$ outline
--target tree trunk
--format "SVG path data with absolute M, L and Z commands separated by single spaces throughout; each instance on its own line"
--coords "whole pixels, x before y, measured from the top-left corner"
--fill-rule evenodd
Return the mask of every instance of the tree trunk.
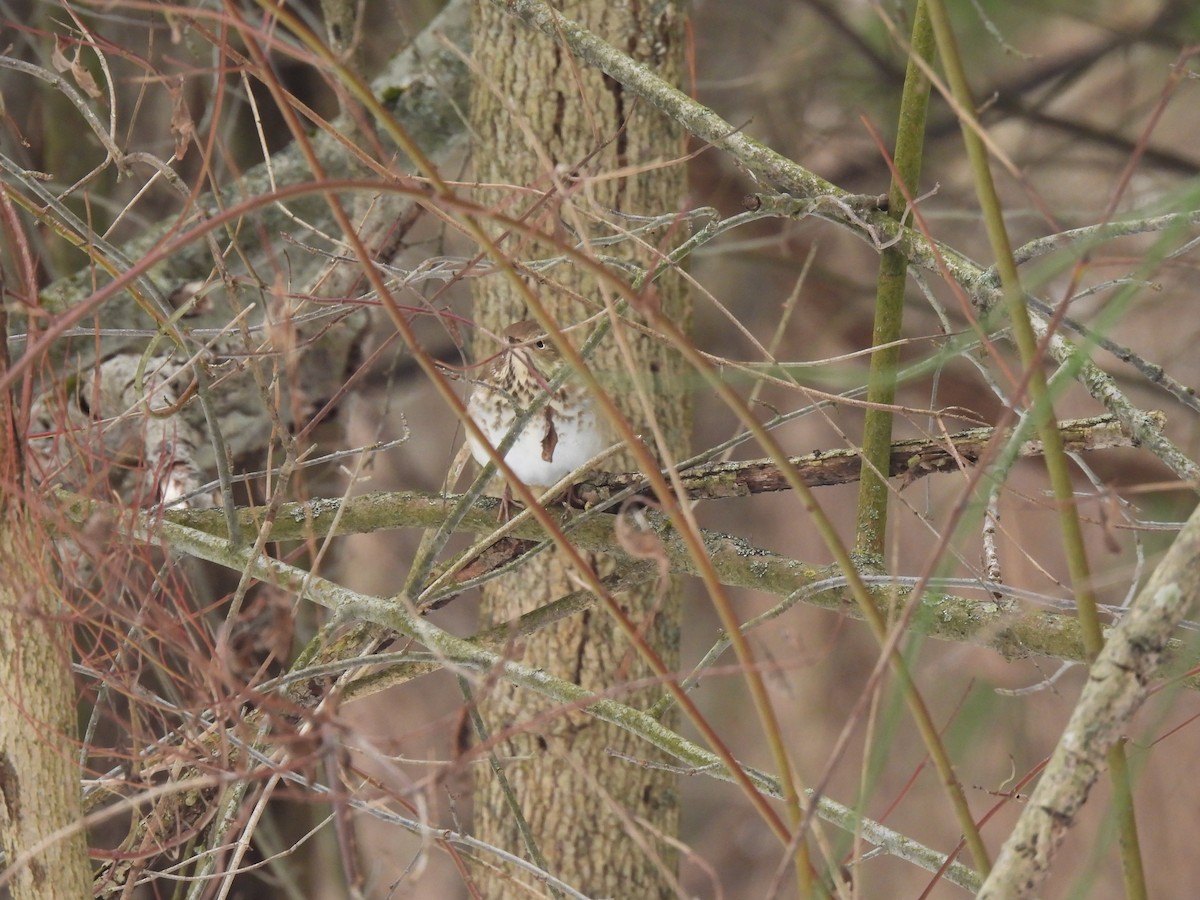
M 637 107 L 618 85 L 570 58 L 567 52 L 505 14 L 497 5 L 479 0 L 474 9 L 475 58 L 480 68 L 472 96 L 476 177 L 483 183 L 549 189 L 557 176 L 575 192 L 568 201 L 556 196 L 538 229 L 570 237 L 558 224 L 576 228 L 579 220 L 557 205 L 565 201 L 622 229 L 640 224 L 610 212 L 661 216 L 679 209 L 686 187 L 682 163 L 603 181 L 589 177 L 677 158 L 684 149 L 682 132 L 645 105 Z M 529 694 L 496 685 L 482 702 L 490 734 L 514 728 L 515 734 L 495 749 L 548 870 L 588 895 L 649 898 L 675 896 L 676 852 L 661 836 L 674 835 L 679 817 L 675 776 L 613 757 L 612 750 L 640 759 L 653 754 L 624 732 L 575 712 L 538 719 L 547 706 Z M 518 649 L 522 661 L 599 692 L 650 674 L 608 614 L 600 607 L 538 633 Z M 673 17 L 649 21 L 648 5 L 588 1 L 563 5 L 564 13 L 674 80 L 681 66 L 682 22 L 667 3 Z M 655 416 L 676 455 L 685 449 L 691 420 L 682 360 L 659 344 L 629 331 L 640 371 L 654 396 Z M 506 621 L 577 589 L 561 559 L 547 553 L 484 591 L 483 617 L 490 624 Z M 562 327 L 577 323 L 599 308 L 602 296 L 594 279 L 577 267 L 557 266 L 538 287 L 539 297 Z M 518 293 L 502 276 L 474 280 L 477 359 L 499 349 L 483 329 L 496 333 L 515 320 L 530 318 Z M 480 777 L 474 797 L 478 836 L 511 852 L 530 858 L 496 777 Z M 637 432 L 648 433 L 611 339 L 590 359 L 590 367 L 605 382 Z M 678 595 L 673 586 L 656 610 L 648 637 L 671 668 L 677 664 Z M 668 277 L 655 285 L 666 315 L 685 324 L 691 312 L 680 278 Z M 643 622 L 656 603 L 653 585 L 645 591 L 618 597 L 634 622 Z M 480 878 L 486 897 L 529 897 L 526 890 L 501 877 Z M 556 253 L 517 234 L 503 246 L 522 260 Z M 488 197 L 514 216 L 529 208 L 529 201 L 501 188 Z M 653 255 L 627 242 L 603 250 L 651 266 Z M 626 454 L 612 459 L 608 468 L 632 467 Z M 640 706 L 640 697 L 621 694 L 621 699 Z
M 7 859 L 0 871 L 14 900 L 91 897 L 92 893 L 85 832 L 80 829 L 59 837 L 58 833 L 78 825 L 82 819 L 74 686 L 70 670 L 69 625 L 61 620 L 62 603 L 46 553 L 46 536 L 37 529 L 22 498 L 20 456 L 10 394 L 0 390 L 0 845 Z M 0 376 L 7 372 L 7 330 L 0 306 Z

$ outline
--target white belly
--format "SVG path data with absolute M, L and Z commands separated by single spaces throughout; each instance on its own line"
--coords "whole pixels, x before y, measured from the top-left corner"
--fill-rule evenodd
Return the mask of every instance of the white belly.
M 588 400 L 576 415 L 566 418 L 555 408 L 553 428 L 546 419 L 548 405 L 538 412 L 522 431 L 514 444 L 505 455 L 505 461 L 521 481 L 534 486 L 550 486 L 583 465 L 607 446 L 592 403 Z M 502 404 L 487 415 L 473 395 L 467 409 L 494 447 L 499 445 L 516 420 L 516 412 L 510 404 Z M 468 435 L 468 441 L 473 457 L 481 466 L 491 459 L 481 444 Z

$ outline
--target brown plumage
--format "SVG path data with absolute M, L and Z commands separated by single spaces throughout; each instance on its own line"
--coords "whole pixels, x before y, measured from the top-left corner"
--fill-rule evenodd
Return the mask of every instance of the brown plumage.
M 599 453 L 607 445 L 591 397 L 569 379 L 549 402 L 526 424 L 513 446 L 505 453 L 505 461 L 521 481 L 534 486 L 551 486 Z M 504 333 L 505 347 L 487 366 L 468 400 L 468 411 L 493 447 L 497 447 L 520 415 L 545 390 L 561 364 L 560 354 L 536 322 L 525 320 L 509 326 Z M 481 466 L 491 459 L 481 444 L 469 437 L 472 454 Z

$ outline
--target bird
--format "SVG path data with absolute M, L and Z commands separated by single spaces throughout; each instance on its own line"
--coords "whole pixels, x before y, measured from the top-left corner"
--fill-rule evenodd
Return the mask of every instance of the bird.
M 504 454 L 505 462 L 519 480 L 532 487 L 549 487 L 579 468 L 605 449 L 608 443 L 591 394 L 570 377 L 522 428 L 513 445 Z M 468 398 L 467 411 L 492 448 L 497 448 L 519 418 L 548 387 L 562 364 L 561 356 L 538 322 L 524 319 L 507 327 L 503 333 L 503 349 L 487 365 Z M 473 458 L 482 466 L 492 460 L 484 444 L 469 433 L 467 439 Z

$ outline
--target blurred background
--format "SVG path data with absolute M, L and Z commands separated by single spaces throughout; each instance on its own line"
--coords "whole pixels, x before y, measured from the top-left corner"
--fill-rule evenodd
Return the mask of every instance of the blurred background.
M 1099 222 L 1196 209 L 1200 194 L 1195 43 L 1200 37 L 1200 10 L 1190 2 L 951 2 L 983 124 L 1012 167 L 992 161 L 1014 245 Z M 909 5 L 810 0 L 691 4 L 689 92 L 743 131 L 849 192 L 886 194 L 890 172 L 871 132 L 892 141 L 905 59 L 884 20 L 907 37 Z M 696 346 L 723 358 L 762 362 L 730 319 L 776 350 L 803 387 L 837 394 L 864 384 L 870 343 L 878 252 L 857 236 L 813 218 L 760 220 L 704 246 L 693 258 Z M 877 660 L 876 644 L 861 622 L 800 604 L 753 634 L 801 778 L 844 803 L 866 793 L 862 813 L 945 853 L 960 837 L 895 690 L 886 687 L 840 757 L 830 756 Z M 231 76 L 220 111 L 204 93 L 216 66 L 236 67 L 238 51 L 218 57 L 221 29 L 116 3 L 80 9 L 57 3 L 5 3 L 0 10 L 8 56 L 71 74 L 70 12 L 82 17 L 109 49 L 121 103 L 115 111 L 121 145 L 169 157 L 181 103 L 191 110 L 196 136 L 220 135 L 215 144 L 188 152 L 174 167 L 185 185 L 197 185 L 210 164 L 232 179 L 289 139 L 271 98 Z M 975 646 L 916 640 L 909 651 L 916 679 L 944 732 L 976 815 L 998 806 L 983 835 L 996 848 L 1022 808 L 1000 795 L 1051 753 L 1085 675 L 1041 657 L 1011 662 Z M 1188 385 L 1200 384 L 1192 231 L 1115 239 L 1096 248 L 1077 269 L 1066 255 L 1035 260 L 1022 270 L 1029 290 L 1053 305 L 1072 295 L 1069 313 Z M 322 452 L 408 436 L 403 445 L 374 456 L 350 483 L 345 465 L 303 475 L 302 494 L 441 488 L 462 431 L 404 353 L 370 354 L 391 336 L 386 317 L 368 307 L 362 349 L 348 364 L 365 371 L 318 437 Z M 342 708 L 347 746 L 395 792 L 413 790 L 445 827 L 462 827 L 470 815 L 469 778 L 453 768 L 433 779 L 430 762 L 451 759 L 462 699 L 451 677 L 438 673 Z M 1087 454 L 1076 481 L 1101 602 L 1121 604 L 1174 536 L 1156 524 L 1186 519 L 1195 493 L 1145 450 L 1127 448 Z M 1192 838 L 1200 825 L 1200 790 L 1187 775 L 1200 746 L 1193 694 L 1168 687 L 1153 698 L 1128 736 L 1151 895 L 1183 897 L 1198 871 Z M 769 896 L 780 857 L 776 841 L 734 788 L 696 774 L 683 779 L 683 881 L 690 896 L 750 900 Z M 60 91 L 11 67 L 4 69 L 1 143 L 15 168 L 46 173 L 59 191 L 85 176 L 102 156 Z M 1005 584 L 1027 593 L 1022 609 L 1070 601 L 1056 518 L 1040 460 L 1020 462 L 1000 495 L 999 551 Z M 986 266 L 992 262 L 957 121 L 934 92 L 921 185 L 922 213 L 934 237 Z M 372 897 L 456 898 L 469 896 L 454 862 L 417 839 L 363 816 L 359 841 Z M 701 525 L 812 564 L 831 560 L 794 496 L 784 493 L 700 504 Z M 122 178 L 109 168 L 65 201 L 116 246 L 180 209 L 179 195 L 143 171 Z M 1106 783 L 1101 778 L 1043 893 L 1044 897 L 1123 897 Z M 950 473 L 905 486 L 893 503 L 886 563 L 894 576 L 918 576 L 931 562 L 965 479 Z M 1003 408 L 979 361 L 953 355 L 901 388 L 896 403 L 913 410 L 956 408 L 956 429 L 994 422 Z M 401 583 L 420 536 L 414 529 L 340 538 L 324 574 L 357 591 L 387 596 Z M 732 657 L 695 692 L 697 701 L 742 761 L 772 769 Z M 369 76 L 438 13 L 440 3 L 367 1 L 358 59 Z M 925 276 L 946 317 L 912 284 L 904 326 L 904 361 L 935 358 L 947 337 L 970 327 L 952 292 Z M 726 155 L 692 144 L 689 205 L 736 214 L 757 186 Z M 1101 350 L 1093 356 L 1140 408 L 1166 410 L 1168 435 L 1193 459 L 1200 451 L 1196 416 L 1126 363 Z M 854 446 L 861 434 L 862 409 L 836 404 L 778 429 L 791 453 Z M 884 855 L 855 867 L 861 897 L 918 897 L 930 882 L 929 874 Z M 274 60 L 279 81 L 322 116 L 335 116 L 339 104 L 326 71 L 281 53 Z M 719 623 L 699 585 L 686 585 L 683 668 L 696 663 L 718 637 Z M 425 258 L 474 252 L 434 220 L 417 222 L 393 265 L 411 271 Z M 738 431 L 734 417 L 697 382 L 694 449 L 711 447 Z M 42 223 L 35 265 L 43 284 L 73 275 L 85 260 Z M 956 537 L 939 574 L 965 577 L 981 570 L 979 527 Z M 818 489 L 818 500 L 848 540 L 853 536 L 857 484 Z M 451 365 L 464 362 L 455 330 L 430 316 L 415 323 L 432 353 Z M 309 898 L 340 896 L 320 872 L 338 851 L 328 830 L 310 842 Z M 313 251 L 280 235 L 264 282 L 310 264 Z M 765 386 L 756 400 L 764 418 L 811 403 L 805 391 Z M 473 631 L 475 598 L 468 594 L 435 617 L 457 635 Z M 439 308 L 470 319 L 465 287 L 426 283 Z M 1102 407 L 1077 385 L 1058 402 L 1060 418 L 1096 415 Z M 749 619 L 778 603 L 777 597 L 737 589 L 738 614 Z M 1141 284 L 1115 320 L 1104 320 L 1121 279 Z M 930 418 L 916 412 L 900 417 L 898 438 L 930 433 Z M 442 163 L 447 178 L 470 178 L 469 152 Z M 317 816 L 301 797 L 294 814 L 315 824 Z M 317 3 L 295 6 L 319 29 Z M 956 888 L 937 884 L 926 896 L 962 896 Z M 273 896 L 265 881 L 241 896 Z M 728 369 L 745 394 L 755 385 Z M 748 443 L 735 456 L 763 455 Z

